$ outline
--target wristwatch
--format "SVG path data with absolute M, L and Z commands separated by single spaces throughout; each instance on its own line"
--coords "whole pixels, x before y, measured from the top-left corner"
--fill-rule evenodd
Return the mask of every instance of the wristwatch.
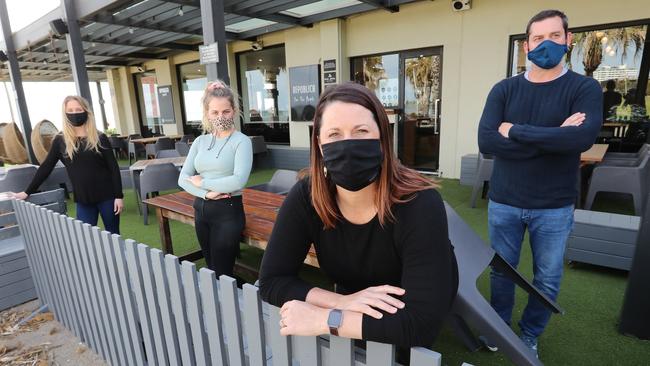
M 343 314 L 341 310 L 337 309 L 334 309 L 330 311 L 327 322 L 330 332 L 330 334 L 337 336 L 338 336 L 338 328 L 341 326 L 343 318 Z

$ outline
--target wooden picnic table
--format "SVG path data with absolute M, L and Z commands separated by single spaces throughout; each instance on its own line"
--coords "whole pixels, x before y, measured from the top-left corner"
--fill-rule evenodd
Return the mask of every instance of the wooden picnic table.
M 286 196 L 273 193 L 250 189 L 243 189 L 243 202 L 246 219 L 245 227 L 242 233 L 242 242 L 250 246 L 265 250 L 267 246 L 279 209 Z M 158 196 L 143 201 L 156 209 L 163 252 L 173 254 L 173 247 L 169 224 L 170 219 L 194 226 L 194 211 L 193 204 L 195 197 L 185 191 Z M 314 267 L 319 267 L 315 251 L 313 245 L 303 262 Z M 201 251 L 196 251 L 179 257 L 183 260 L 193 261 L 203 257 Z
M 184 136 L 182 135 L 169 135 L 167 136 L 158 136 L 145 138 L 133 139 L 132 138 L 131 142 L 146 144 L 154 143 L 158 141 L 158 139 L 166 137 L 167 138 L 169 138 L 173 140 L 179 140 Z

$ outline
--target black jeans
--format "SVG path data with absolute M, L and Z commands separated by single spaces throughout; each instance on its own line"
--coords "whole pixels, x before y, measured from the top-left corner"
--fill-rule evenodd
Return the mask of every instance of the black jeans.
M 232 196 L 234 197 L 215 200 L 205 200 L 201 198 L 196 198 L 193 206 L 195 210 L 195 230 L 208 268 L 214 271 L 217 277 L 224 274 L 232 277 L 235 260 L 239 252 L 239 246 L 243 229 L 245 225 L 245 216 L 241 196 Z

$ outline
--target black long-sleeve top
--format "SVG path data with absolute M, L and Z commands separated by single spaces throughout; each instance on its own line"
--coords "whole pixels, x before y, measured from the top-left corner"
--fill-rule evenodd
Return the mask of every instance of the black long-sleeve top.
M 594 142 L 601 127 L 603 95 L 598 81 L 569 70 L 557 79 L 548 82 L 536 83 L 527 80 L 523 74 L 505 79 L 495 85 L 488 96 L 478 129 L 478 143 L 481 152 L 495 156 L 494 168 L 490 181 L 489 199 L 515 207 L 533 209 L 558 208 L 574 203 L 577 193 L 577 179 L 581 152 L 588 150 Z M 577 112 L 586 113 L 586 119 L 581 126 L 560 127 L 565 119 Z M 514 123 L 509 132 L 509 139 L 502 136 L 497 130 L 502 122 Z
M 79 138 L 77 143 L 82 144 L 71 160 L 65 152 L 66 145 L 62 134 L 55 136 L 50 150 L 45 160 L 38 169 L 32 181 L 25 191 L 28 195 L 34 193 L 50 174 L 59 160 L 64 164 L 72 184 L 75 202 L 86 204 L 95 204 L 113 198 L 123 198 L 120 170 L 107 137 L 99 133 L 99 153 L 85 149 L 86 138 Z
M 395 221 L 381 226 L 377 216 L 364 225 L 353 224 L 344 219 L 340 220 L 333 229 L 324 230 L 324 226 L 311 203 L 309 180 L 305 179 L 297 183 L 289 193 L 280 210 L 262 262 L 260 273 L 260 285 L 262 297 L 267 301 L 277 306 L 294 299 L 303 301 L 313 286 L 301 280 L 297 275 L 312 242 L 315 247 L 320 266 L 327 276 L 336 283 L 338 293 L 349 294 L 369 287 L 388 284 L 406 289 L 401 299 L 406 305 L 394 314 L 384 312 L 380 320 L 364 314 L 362 320 L 362 339 L 394 344 L 405 347 L 432 345 L 443 324 L 457 291 L 458 275 L 456 260 L 448 236 L 447 221 L 443 202 L 438 192 L 432 189 L 418 192 L 412 200 L 406 203 L 393 205 Z

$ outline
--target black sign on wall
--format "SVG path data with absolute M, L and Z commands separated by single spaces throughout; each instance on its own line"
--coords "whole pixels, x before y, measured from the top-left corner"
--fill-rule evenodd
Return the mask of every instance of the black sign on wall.
M 291 121 L 312 121 L 313 119 L 320 92 L 320 65 L 306 65 L 308 66 L 293 67 L 289 68 L 291 116 Z
M 335 71 L 336 69 L 336 60 L 334 59 L 330 59 L 332 60 L 327 60 L 323 61 L 323 67 L 324 71 Z
M 175 124 L 175 119 L 173 106 L 172 91 L 171 85 L 167 85 L 165 86 L 160 86 L 157 88 L 158 100 L 160 115 L 160 120 L 162 124 Z
M 325 89 L 326 88 L 332 84 L 334 84 L 337 82 L 336 69 L 336 59 L 333 59 L 329 60 L 324 60 L 323 63 L 323 71 L 324 69 L 323 81 L 325 85 Z

